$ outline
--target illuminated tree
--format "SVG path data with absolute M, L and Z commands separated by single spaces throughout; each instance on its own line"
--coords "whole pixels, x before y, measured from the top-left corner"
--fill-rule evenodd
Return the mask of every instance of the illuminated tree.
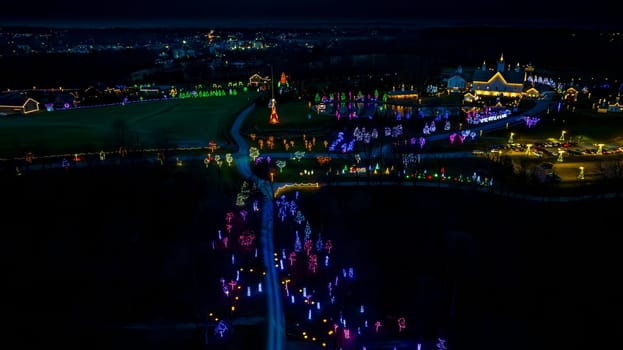
M 272 99 L 271 108 L 271 112 L 269 120 L 269 122 L 271 125 L 275 125 L 280 123 L 276 108 L 276 100 L 274 99 Z
M 236 200 L 236 205 L 239 206 L 244 206 L 246 199 L 248 199 L 250 195 L 249 183 L 247 182 L 243 182 L 240 191 L 237 195 Z
M 256 161 L 260 154 L 259 149 L 256 147 L 250 147 L 249 150 L 249 155 L 253 161 Z
M 216 142 L 214 140 L 210 140 L 208 146 L 208 147 L 211 151 L 212 153 L 216 150 L 217 146 Z
M 318 237 L 318 238 L 316 242 L 316 249 L 317 251 L 321 251 L 324 247 L 324 245 L 321 234 L 319 232 Z
M 332 242 L 331 240 L 327 240 L 324 245 L 324 249 L 326 250 L 327 254 L 330 254 L 333 247 Z
M 301 252 L 303 249 L 303 247 L 300 236 L 298 231 L 295 231 L 295 238 L 294 251 L 297 252 Z
M 301 224 L 305 219 L 305 217 L 300 210 L 296 212 L 295 221 L 299 224 Z
M 304 151 L 296 151 L 293 156 L 297 161 L 299 161 L 304 157 L 305 153 Z
M 317 260 L 317 255 L 311 253 L 307 255 L 309 256 L 308 260 L 308 269 L 310 272 L 315 274 L 317 271 L 317 265 L 318 267 Z
M 281 174 L 282 170 L 286 165 L 286 161 L 282 160 L 278 160 L 275 163 L 278 168 Z
M 305 252 L 308 257 L 310 256 L 314 247 L 313 248 L 313 243 L 311 239 L 304 241 L 304 248 Z
M 311 240 L 311 234 L 312 232 L 310 224 L 308 220 L 307 219 L 306 224 L 304 231 L 304 241 L 306 242 L 310 240 Z

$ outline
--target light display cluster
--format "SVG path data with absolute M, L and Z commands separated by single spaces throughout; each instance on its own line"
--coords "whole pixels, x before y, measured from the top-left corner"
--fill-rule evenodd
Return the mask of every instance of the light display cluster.
M 218 289 L 219 300 L 212 302 L 212 310 L 208 311 L 206 317 L 214 325 L 206 331 L 206 335 L 209 339 L 206 343 L 215 344 L 229 342 L 233 334 L 233 321 L 246 309 L 251 309 L 263 304 L 265 278 L 266 274 L 259 249 L 255 229 L 258 225 L 261 210 L 257 199 L 253 200 L 250 194 L 250 185 L 245 182 L 238 197 L 235 209 L 226 212 L 222 226 L 214 235 L 211 241 L 211 248 L 223 263 L 219 265 L 220 276 L 213 276 L 216 280 L 211 284 Z
M 340 247 L 335 246 L 329 236 L 325 238 L 321 232 L 315 232 L 299 206 L 300 193 L 297 191 L 282 194 L 275 199 L 276 212 L 275 228 L 281 238 L 275 245 L 277 250 L 274 254 L 275 265 L 280 275 L 281 288 L 289 334 L 295 334 L 301 340 L 312 342 L 321 347 L 334 349 L 351 348 L 355 345 L 359 349 L 367 343 L 391 333 L 398 336 L 408 328 L 408 320 L 400 315 L 391 325 L 374 315 L 369 309 L 365 294 L 359 288 L 356 268 L 344 261 L 340 261 Z

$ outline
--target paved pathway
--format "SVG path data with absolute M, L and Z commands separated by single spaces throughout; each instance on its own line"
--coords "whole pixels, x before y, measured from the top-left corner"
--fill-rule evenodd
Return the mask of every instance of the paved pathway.
M 273 260 L 274 244 L 273 233 L 274 203 L 273 205 L 274 191 L 273 184 L 254 175 L 250 167 L 249 145 L 240 133 L 240 128 L 246 117 L 254 108 L 256 104 L 252 104 L 239 114 L 232 126 L 231 135 L 238 146 L 238 151 L 234 157 L 236 165 L 244 178 L 257 184 L 264 197 L 262 208 L 263 217 L 260 237 L 263 254 L 263 260 L 267 273 L 266 277 L 267 285 L 266 291 L 267 303 L 267 325 L 266 350 L 286 350 L 285 327 L 285 319 L 279 286 L 278 275 Z M 500 127 L 501 123 L 511 123 L 516 124 L 521 122 L 522 116 L 516 116 L 511 119 L 481 126 L 481 129 L 488 130 Z M 547 104 L 539 103 L 533 110 L 529 111 L 530 115 L 539 113 L 546 108 Z M 448 134 L 441 133 L 427 137 L 432 141 L 447 138 Z M 360 183 L 348 182 L 340 185 L 360 185 Z M 463 157 L 470 155 L 462 153 L 451 155 Z M 272 156 L 281 157 L 290 155 L 279 153 Z
M 239 115 L 232 126 L 231 135 L 239 147 L 238 151 L 234 157 L 236 165 L 244 178 L 257 184 L 264 197 L 262 205 L 262 226 L 260 230 L 260 238 L 264 264 L 266 271 L 266 281 L 267 315 L 266 319 L 267 333 L 265 350 L 286 350 L 285 324 L 285 319 L 279 285 L 278 276 L 273 259 L 274 246 L 273 231 L 274 206 L 273 199 L 273 188 L 271 183 L 255 176 L 251 170 L 250 163 L 250 157 L 248 153 L 249 147 L 246 141 L 240 134 L 240 128 L 245 118 L 254 107 L 253 103 Z
M 235 120 L 231 130 L 231 135 L 238 146 L 238 151 L 234 156 L 236 165 L 244 178 L 257 184 L 264 197 L 262 208 L 263 213 L 260 239 L 261 239 L 264 263 L 267 273 L 266 277 L 267 283 L 266 293 L 267 303 L 267 325 L 266 350 L 286 350 L 285 319 L 279 285 L 278 276 L 273 260 L 274 246 L 273 231 L 274 205 L 273 200 L 276 187 L 286 184 L 271 183 L 254 175 L 251 169 L 250 157 L 248 153 L 249 146 L 245 139 L 240 135 L 240 128 L 248 113 L 254 109 L 255 105 L 251 104 Z M 488 131 L 502 128 L 508 125 L 515 125 L 523 123 L 523 116 L 532 116 L 539 115 L 546 110 L 551 101 L 546 99 L 538 101 L 534 107 L 523 114 L 479 126 L 478 130 Z M 428 136 L 427 141 L 436 141 L 448 139 L 450 132 L 444 132 Z M 540 196 L 536 197 L 512 193 L 504 193 L 507 195 L 519 198 L 543 201 L 545 198 Z M 454 154 L 443 154 L 444 157 L 465 157 L 474 156 L 470 153 L 458 152 Z M 335 183 L 335 185 L 355 186 L 366 185 L 365 181 L 360 182 L 351 182 Z M 418 182 L 417 186 L 452 186 L 449 184 Z M 563 201 L 569 201 L 575 199 L 586 199 L 574 197 L 557 197 L 550 200 Z M 271 154 L 275 157 L 290 157 L 289 153 L 282 152 Z M 601 198 L 618 197 L 618 194 L 606 195 L 601 194 Z M 400 185 L 416 185 L 412 182 L 400 182 Z M 382 182 L 374 185 L 391 185 L 394 183 Z M 483 187 L 477 189 L 491 192 L 490 188 Z M 438 157 L 438 154 L 426 154 L 430 157 Z

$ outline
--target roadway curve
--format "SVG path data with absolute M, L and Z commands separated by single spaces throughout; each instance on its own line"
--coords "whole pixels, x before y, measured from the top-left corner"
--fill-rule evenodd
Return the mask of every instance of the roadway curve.
M 234 156 L 236 166 L 243 177 L 247 180 L 257 184 L 264 197 L 262 205 L 262 226 L 260 230 L 260 239 L 264 265 L 266 270 L 266 281 L 267 285 L 266 292 L 267 309 L 266 322 L 267 331 L 266 344 L 265 350 L 286 350 L 285 319 L 280 292 L 278 276 L 273 259 L 274 249 L 273 229 L 274 209 L 273 199 L 274 195 L 272 184 L 268 181 L 259 178 L 251 171 L 251 159 L 249 155 L 249 145 L 240 133 L 240 128 L 246 117 L 255 107 L 255 103 L 252 103 L 238 115 L 233 124 L 230 132 L 238 147 L 238 151 Z M 481 126 L 481 129 L 488 129 L 499 128 L 500 123 L 520 123 L 522 116 L 514 116 L 507 120 Z M 546 108 L 547 103 L 538 103 L 529 114 L 538 114 Z M 441 140 L 448 137 L 446 132 L 429 136 L 429 140 Z
M 240 128 L 246 117 L 255 107 L 255 103 L 252 103 L 238 115 L 233 124 L 230 132 L 238 147 L 238 152 L 234 155 L 235 163 L 242 176 L 247 180 L 257 184 L 264 197 L 262 205 L 262 226 L 260 230 L 260 239 L 266 273 L 266 281 L 267 285 L 266 292 L 267 309 L 266 322 L 267 331 L 266 344 L 265 350 L 286 350 L 285 321 L 277 271 L 273 260 L 274 248 L 273 230 L 274 208 L 274 190 L 270 182 L 257 177 L 251 170 L 251 159 L 249 155 L 249 145 L 240 133 Z M 520 115 L 512 116 L 502 120 L 482 125 L 478 129 L 487 130 L 498 129 L 507 123 L 513 125 L 521 123 L 525 115 L 533 116 L 542 114 L 551 102 L 551 99 L 544 99 L 537 102 L 533 108 Z M 450 133 L 440 133 L 427 137 L 428 141 L 446 140 Z
M 255 104 L 253 103 L 240 113 L 234 122 L 231 131 L 231 135 L 238 146 L 238 151 L 234 156 L 235 163 L 242 176 L 247 180 L 256 183 L 263 195 L 264 199 L 262 205 L 262 226 L 260 230 L 260 239 L 264 265 L 266 270 L 266 289 L 267 307 L 266 324 L 267 330 L 266 345 L 265 350 L 286 350 L 285 323 L 285 319 L 280 292 L 278 276 L 273 258 L 274 249 L 273 230 L 273 211 L 274 209 L 272 184 L 266 180 L 258 178 L 251 170 L 249 152 L 248 154 L 249 146 L 246 141 L 240 134 L 240 128 L 248 113 L 254 109 Z

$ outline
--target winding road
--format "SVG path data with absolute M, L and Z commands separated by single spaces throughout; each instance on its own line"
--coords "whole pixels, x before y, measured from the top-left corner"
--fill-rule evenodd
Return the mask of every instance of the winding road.
M 238 147 L 238 152 L 234 155 L 235 163 L 242 176 L 247 180 L 256 183 L 263 195 L 262 212 L 262 224 L 260 238 L 263 255 L 263 261 L 266 271 L 266 280 L 267 286 L 266 290 L 267 312 L 266 319 L 267 333 L 265 350 L 286 350 L 285 319 L 280 291 L 277 271 L 273 260 L 274 246 L 273 232 L 274 206 L 274 191 L 273 184 L 266 180 L 259 178 L 252 173 L 249 152 L 249 145 L 240 133 L 240 128 L 246 117 L 255 107 L 254 102 L 239 114 L 233 124 L 230 132 Z M 523 117 L 527 115 L 532 116 L 539 115 L 544 112 L 552 101 L 548 99 L 538 100 L 535 106 L 521 115 L 513 116 L 478 127 L 485 131 L 499 129 L 508 125 L 515 125 L 523 122 Z M 436 141 L 448 139 L 449 132 L 432 135 L 426 138 L 430 141 Z
M 247 180 L 256 183 L 263 195 L 262 210 L 262 226 L 260 230 L 260 239 L 264 265 L 266 270 L 266 287 L 267 309 L 266 321 L 267 333 L 265 350 L 286 350 L 285 324 L 285 319 L 279 287 L 278 275 L 273 260 L 274 245 L 273 232 L 273 220 L 274 216 L 273 189 L 271 183 L 254 175 L 250 166 L 250 157 L 248 153 L 249 147 L 246 141 L 240 134 L 240 128 L 245 118 L 250 111 L 254 109 L 255 104 L 251 104 L 235 120 L 231 130 L 231 134 L 238 146 L 238 151 L 234 156 L 235 163 L 242 176 Z

